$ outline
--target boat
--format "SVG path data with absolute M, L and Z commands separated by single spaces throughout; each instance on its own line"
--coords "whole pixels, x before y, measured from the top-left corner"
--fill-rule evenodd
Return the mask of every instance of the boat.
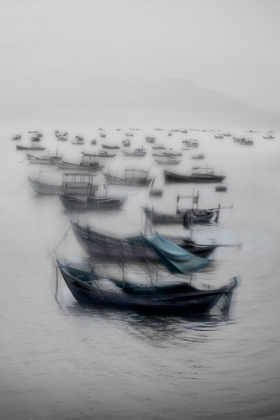
M 100 157 L 111 158 L 116 156 L 116 154 L 110 154 L 106 151 L 101 151 L 98 153 L 94 153 L 94 154 L 81 151 L 83 152 L 81 152 L 84 156 L 93 157 Z
M 123 258 L 129 262 L 145 261 L 147 257 L 152 262 L 159 262 L 159 256 L 153 252 L 147 244 L 143 242 L 141 235 L 122 238 L 119 238 L 102 234 L 96 231 L 91 226 L 83 226 L 72 221 L 71 224 L 73 231 L 78 241 L 84 250 L 89 256 L 99 260 L 106 260 L 110 256 L 110 261 L 119 261 Z M 194 255 L 204 258 L 207 258 L 220 245 L 212 244 L 198 244 L 189 237 L 177 237 L 171 236 L 166 238 L 178 246 Z
M 108 145 L 102 144 L 102 147 L 105 149 L 120 149 L 120 147 L 116 145 Z
M 15 135 L 13 138 L 13 140 L 20 140 L 21 139 L 21 135 Z
M 206 157 L 202 154 L 197 154 L 199 155 L 194 155 L 193 154 L 192 159 L 203 159 Z
M 45 164 L 50 165 L 54 164 L 54 162 L 62 159 L 62 155 L 58 155 L 58 152 L 54 152 L 56 153 L 50 153 L 47 155 L 38 157 L 27 153 L 27 155 L 26 153 L 28 159 L 31 164 Z
M 39 146 L 32 144 L 30 145 L 32 146 L 24 146 L 16 145 L 17 150 L 33 150 L 42 151 L 46 149 L 45 147 Z
M 76 265 L 72 262 L 66 265 L 57 259 L 57 265 L 66 284 L 72 294 L 82 307 L 97 306 L 115 308 L 151 314 L 180 315 L 184 315 L 192 313 L 202 313 L 209 312 L 223 297 L 224 301 L 224 308 L 228 308 L 234 290 L 239 282 L 235 276 L 227 285 L 215 289 L 208 286 L 203 286 L 206 288 L 198 288 L 190 283 L 174 281 L 166 284 L 154 284 L 151 276 L 150 281 L 150 285 L 136 283 L 123 278 L 116 278 L 100 275 L 91 267 Z
M 143 157 L 146 155 L 147 151 L 145 149 L 141 148 L 137 148 L 132 152 L 128 152 L 124 150 L 122 150 L 123 155 L 126 156 Z
M 274 139 L 276 138 L 272 135 L 266 135 L 268 136 L 263 136 L 264 139 Z
M 170 157 L 170 158 L 165 157 L 165 159 L 164 160 L 156 159 L 155 158 L 155 162 L 159 165 L 178 165 L 180 162 L 180 160 L 176 160 L 174 157 Z
M 61 136 L 57 136 L 57 140 L 60 141 L 68 141 L 67 137 L 60 135 Z
M 199 145 L 199 144 L 197 139 L 193 139 L 191 140 L 183 140 L 182 143 L 184 143 L 186 147 L 198 147 Z
M 68 195 L 68 194 L 63 193 L 59 195 L 61 201 L 63 205 L 67 210 L 74 211 L 85 211 L 96 210 L 103 209 L 101 210 L 120 208 L 124 204 L 127 199 L 127 196 L 117 197 L 105 197 L 89 196 L 84 199 Z
M 35 136 L 31 137 L 31 142 L 40 142 L 41 138 L 38 136 Z
M 145 138 L 148 144 L 149 143 L 154 143 L 156 139 L 155 137 L 147 137 L 149 136 L 145 137 Z
M 97 140 L 95 139 L 94 138 L 91 142 L 92 145 L 96 145 L 97 144 Z
M 79 164 L 68 162 L 62 160 L 62 161 L 55 162 L 55 165 L 59 168 L 64 169 L 68 169 L 94 171 L 99 171 L 104 168 L 104 165 L 100 165 L 99 162 L 93 161 L 92 162 L 90 156 L 88 161 L 85 160 L 85 155 L 84 157 L 83 155 L 82 160 Z
M 84 139 L 78 139 L 76 140 L 71 142 L 72 144 L 79 145 L 83 145 L 84 143 Z
M 101 133 L 99 134 L 101 138 L 106 138 L 106 134 Z
M 231 133 L 224 133 L 224 135 L 223 133 L 224 137 L 231 137 Z
M 152 145 L 152 149 L 159 150 L 165 150 L 166 148 L 164 145 L 156 144 L 155 143 L 153 147 Z
M 167 152 L 163 152 L 163 155 L 167 157 L 178 157 L 182 156 L 182 153 L 180 152 L 173 152 L 169 151 Z
M 130 137 L 134 136 L 134 134 L 129 132 L 128 132 L 124 134 L 128 137 Z
M 126 168 L 125 173 L 123 178 L 112 175 L 108 172 L 109 173 L 103 173 L 104 176 L 108 184 L 115 185 L 139 186 L 147 186 L 151 183 L 151 179 L 147 176 L 149 176 L 149 171 L 144 170 L 132 169 L 127 169 Z
M 215 189 L 217 192 L 226 192 L 227 191 L 227 187 L 223 185 L 219 186 L 216 186 Z
M 218 182 L 216 183 L 222 182 L 225 178 L 225 176 L 221 175 L 215 175 L 213 169 L 208 167 L 203 168 L 197 167 L 193 167 L 193 171 L 191 175 L 187 175 L 175 173 L 167 170 L 164 170 L 164 175 L 166 183 L 167 182 L 181 182 L 199 183 Z M 199 171 L 202 170 L 202 172 Z
M 219 207 L 212 209 L 198 210 L 194 209 L 190 209 L 182 210 L 177 213 L 162 213 L 154 211 L 154 209 L 149 209 L 148 207 L 144 207 L 143 209 L 148 219 L 154 224 L 180 224 L 188 227 L 191 223 L 195 224 L 199 224 L 210 223 L 215 218 L 216 222 L 219 215 Z
M 163 195 L 163 189 L 159 188 L 156 188 L 154 187 L 155 177 L 154 177 L 150 185 L 149 194 L 150 196 L 154 196 L 159 197 Z
M 222 134 L 217 134 L 213 136 L 218 139 L 223 139 L 224 137 L 224 135 Z
M 168 133 L 168 136 L 172 136 L 172 133 Z
M 44 195 L 55 195 L 59 194 L 78 195 L 94 196 L 98 188 L 98 185 L 93 184 L 94 174 L 86 173 L 67 173 L 63 174 L 62 181 L 61 185 L 50 184 L 42 181 L 40 179 L 41 172 L 40 171 L 38 178 L 33 178 L 28 175 L 28 179 L 30 184 L 37 194 Z
M 130 139 L 126 139 L 122 141 L 123 146 L 125 147 L 129 147 L 131 144 Z
M 254 143 L 254 141 L 252 139 L 248 138 L 246 139 L 241 139 L 239 142 L 240 145 L 253 145 Z

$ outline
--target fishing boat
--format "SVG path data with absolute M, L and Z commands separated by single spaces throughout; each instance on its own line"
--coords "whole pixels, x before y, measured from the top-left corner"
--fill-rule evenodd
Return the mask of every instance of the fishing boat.
M 112 158 L 116 156 L 116 154 L 110 154 L 106 151 L 101 151 L 97 153 L 94 153 L 94 154 L 82 151 L 81 153 L 85 156 L 92 157 L 99 157 L 108 158 Z
M 79 163 L 75 163 L 64 161 L 63 160 L 55 162 L 55 164 L 58 168 L 63 169 L 83 170 L 86 171 L 99 171 L 104 168 L 104 165 L 100 165 L 100 163 L 95 161 L 95 156 L 93 159 L 89 156 L 82 156 L 82 161 Z
M 192 159 L 203 159 L 206 157 L 202 154 L 197 154 L 199 155 L 194 155 L 193 154 Z
M 159 159 L 155 159 L 155 162 L 159 165 L 178 165 L 180 162 L 180 160 L 176 160 L 174 156 L 173 158 L 172 156 L 168 158 L 166 156 L 165 159 L 161 160 Z
M 127 280 L 124 275 L 122 279 L 100 275 L 91 267 L 81 267 L 81 263 L 76 267 L 72 262 L 69 264 L 63 264 L 57 259 L 57 265 L 64 280 L 67 286 L 76 300 L 84 307 L 92 306 L 111 307 L 126 310 L 131 310 L 150 314 L 183 315 L 193 313 L 202 313 L 209 312 L 222 298 L 224 301 L 223 308 L 228 308 L 234 290 L 238 283 L 236 276 L 226 285 L 215 289 L 205 285 L 204 288 L 198 288 L 190 283 L 175 281 L 170 282 L 167 284 L 154 284 L 150 275 L 150 285 L 137 283 Z M 157 238 L 150 238 L 146 240 L 155 242 Z
M 276 138 L 272 135 L 266 135 L 268 136 L 263 136 L 264 139 L 274 139 Z
M 149 245 L 143 242 L 141 235 L 122 238 L 102 234 L 89 226 L 83 226 L 78 223 L 70 222 L 74 233 L 78 241 L 84 250 L 89 256 L 99 260 L 107 260 L 109 255 L 111 261 L 120 261 L 123 257 L 128 262 L 145 261 L 148 257 L 150 262 L 159 262 L 159 256 L 150 249 Z M 188 237 L 179 237 L 169 236 L 166 238 L 178 246 L 194 255 L 204 258 L 207 258 L 220 245 L 214 244 L 198 244 L 192 239 Z
M 223 185 L 219 186 L 216 186 L 215 189 L 217 192 L 226 192 L 227 191 L 227 187 Z
M 224 135 L 222 134 L 217 134 L 213 136 L 218 139 L 223 139 L 224 137 Z
M 150 185 L 149 191 L 149 195 L 152 196 L 154 196 L 159 197 L 163 195 L 163 190 L 162 188 L 158 188 L 154 187 L 155 179 L 157 177 L 154 177 Z
M 148 144 L 149 143 L 155 143 L 156 138 L 155 137 L 151 137 L 147 136 L 145 138 Z
M 129 147 L 131 144 L 130 139 L 126 139 L 122 141 L 123 146 L 125 147 Z
M 102 144 L 102 147 L 105 149 L 120 149 L 120 147 L 116 145 L 108 145 Z
M 126 156 L 143 157 L 146 155 L 147 151 L 145 149 L 141 148 L 136 148 L 134 151 L 130 152 L 128 152 L 124 150 L 122 150 L 123 155 Z
M 30 184 L 37 194 L 44 195 L 55 195 L 59 194 L 78 195 L 94 196 L 98 188 L 98 185 L 93 184 L 94 174 L 86 173 L 64 173 L 62 179 L 62 183 L 59 185 L 47 183 L 40 180 L 41 174 L 41 170 L 37 179 L 27 176 Z
M 154 146 L 152 146 L 152 149 L 159 150 L 164 150 L 167 148 L 163 145 L 159 144 L 154 144 Z
M 21 139 L 21 135 L 15 135 L 13 138 L 13 140 L 20 140 Z
M 31 164 L 42 164 L 53 165 L 55 161 L 63 160 L 62 159 L 62 155 L 58 155 L 58 154 L 57 150 L 55 153 L 49 152 L 48 155 L 38 157 L 27 153 L 27 155 L 26 153 L 28 159 Z
M 101 138 L 106 138 L 106 134 L 101 133 L 99 134 Z
M 134 136 L 134 134 L 129 132 L 128 132 L 124 134 L 128 137 L 130 137 Z
M 118 177 L 109 173 L 103 173 L 104 176 L 108 184 L 115 185 L 140 186 L 147 186 L 151 183 L 151 179 L 147 176 L 149 176 L 149 171 L 144 170 L 132 169 L 126 169 L 125 172 L 124 177 Z
M 183 140 L 182 143 L 184 143 L 186 147 L 190 148 L 191 147 L 195 148 L 199 146 L 198 140 L 196 139 L 191 139 L 189 140 Z
M 60 135 L 61 136 L 57 136 L 57 140 L 60 141 L 68 141 L 67 137 Z
M 76 136 L 75 140 L 71 142 L 72 144 L 79 145 L 83 145 L 84 143 L 84 138 L 82 137 Z
M 231 137 L 231 133 L 224 133 L 223 136 L 226 137 Z
M 253 145 L 254 143 L 254 141 L 250 138 L 246 138 L 248 139 L 241 139 L 239 142 L 240 145 Z
M 119 208 L 124 204 L 127 199 L 127 196 L 117 197 L 110 197 L 108 196 L 104 197 L 92 196 L 88 195 L 85 199 L 72 196 L 64 193 L 59 195 L 61 201 L 63 205 L 67 210 L 72 211 L 78 211 L 103 210 L 107 209 L 109 210 Z
M 164 170 L 164 175 L 166 183 L 167 182 L 179 182 L 186 183 L 184 182 L 193 183 L 201 183 L 218 182 L 216 183 L 222 182 L 225 178 L 225 176 L 221 175 L 215 175 L 213 169 L 206 166 L 206 167 L 202 168 L 198 167 L 193 167 L 193 173 L 190 175 L 179 174 L 166 170 Z
M 96 145 L 97 144 L 97 140 L 95 139 L 94 138 L 91 142 L 92 145 Z
M 163 155 L 167 157 L 178 157 L 182 156 L 182 153 L 180 152 L 173 152 L 169 151 L 167 152 L 163 152 Z
M 30 145 L 32 146 L 24 146 L 16 145 L 17 150 L 33 150 L 42 151 L 46 149 L 45 147 L 39 146 L 32 144 Z

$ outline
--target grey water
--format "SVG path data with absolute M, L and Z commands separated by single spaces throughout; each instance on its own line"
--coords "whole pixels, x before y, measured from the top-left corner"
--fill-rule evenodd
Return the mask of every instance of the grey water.
M 279 303 L 280 173 L 280 127 L 253 121 L 219 121 L 170 115 L 151 117 L 127 114 L 121 118 L 118 114 L 87 115 L 81 113 L 63 119 L 61 115 L 45 118 L 21 116 L 4 121 L 0 129 L 1 155 L 0 201 L 1 217 L 1 285 L 0 408 L 1 418 L 20 420 L 79 419 L 257 419 L 278 419 L 280 414 L 279 393 L 280 386 L 279 333 L 280 307 Z M 193 237 L 199 243 L 243 244 L 239 247 L 218 247 L 210 268 L 195 275 L 195 280 L 214 286 L 226 285 L 233 275 L 239 275 L 239 286 L 235 291 L 229 317 L 223 319 L 217 307 L 211 314 L 198 317 L 181 317 L 147 316 L 110 309 L 81 309 L 54 268 L 53 250 L 69 260 L 87 260 L 86 256 L 69 228 L 69 219 L 57 197 L 37 196 L 26 179 L 30 174 L 48 182 L 60 182 L 63 170 L 28 163 L 25 151 L 16 151 L 16 144 L 28 145 L 31 136 L 26 130 L 39 130 L 43 132 L 42 145 L 53 152 L 57 148 L 65 160 L 80 162 L 82 150 L 91 151 L 101 150 L 101 143 L 121 143 L 130 128 L 139 128 L 131 139 L 131 148 L 144 146 L 148 152 L 145 158 L 124 157 L 119 149 L 116 158 L 99 160 L 112 172 L 121 175 L 126 167 L 147 168 L 155 178 L 155 185 L 165 189 L 162 198 L 148 196 L 148 188 L 109 186 L 109 194 L 130 194 L 122 210 L 74 215 L 76 219 L 113 236 L 138 233 L 143 227 L 142 206 L 147 205 L 159 211 L 176 212 L 176 195 L 188 195 L 199 189 L 201 208 L 224 207 L 216 224 L 193 227 Z M 215 192 L 215 184 L 164 184 L 161 166 L 154 163 L 151 146 L 145 142 L 145 135 L 153 135 L 170 149 L 180 150 L 184 139 L 197 138 L 200 144 L 199 148 L 184 151 L 179 166 L 170 167 L 176 172 L 190 173 L 193 166 L 208 166 L 225 175 L 226 194 Z M 239 135 L 245 134 L 254 140 L 254 146 L 241 146 L 229 137 L 214 139 L 217 129 Z M 157 231 L 162 234 L 185 235 L 189 232 L 178 226 L 157 226 Z M 190 131 L 186 134 L 175 133 L 169 138 L 166 132 L 172 128 L 210 130 L 214 132 Z M 58 142 L 54 135 L 54 130 L 68 131 L 68 142 Z M 85 146 L 72 145 L 75 135 L 84 135 Z M 274 140 L 263 139 L 264 133 L 272 129 L 276 131 Z M 192 160 L 191 155 L 203 152 L 205 159 L 201 161 Z M 22 134 L 22 141 L 12 141 L 12 135 Z M 102 140 L 99 136 L 101 126 L 108 137 Z M 96 178 L 101 185 L 105 181 L 100 173 Z M 98 140 L 97 147 L 89 143 L 94 137 Z M 180 200 L 179 205 L 188 206 L 191 202 Z M 251 129 L 260 133 L 244 133 Z M 33 152 L 39 156 L 45 152 Z M 155 131 L 158 127 L 166 130 Z

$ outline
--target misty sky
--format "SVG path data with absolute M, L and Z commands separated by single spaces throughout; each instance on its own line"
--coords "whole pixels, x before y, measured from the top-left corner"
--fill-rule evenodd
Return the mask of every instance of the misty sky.
M 120 76 L 135 76 L 152 80 L 162 77 L 183 78 L 201 87 L 225 93 L 236 99 L 263 109 L 280 111 L 280 56 L 279 52 L 280 30 L 280 0 L 274 0 L 7 0 L 0 0 L 0 84 L 3 100 L 13 88 L 23 92 L 30 88 L 48 89 L 54 78 L 66 79 L 75 74 L 86 80 L 89 76 L 95 79 Z

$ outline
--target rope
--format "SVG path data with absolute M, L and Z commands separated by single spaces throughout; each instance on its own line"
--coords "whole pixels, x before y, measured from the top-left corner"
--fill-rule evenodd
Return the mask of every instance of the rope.
M 63 241 L 64 240 L 65 240 L 69 231 L 71 227 L 71 224 L 68 229 L 62 239 L 55 248 L 46 255 L 47 256 L 51 256 L 54 252 L 55 254 L 55 252 Z
M 20 192 L 23 188 L 27 182 L 27 178 L 24 183 L 19 187 L 18 186 L 15 190 L 8 192 L 0 193 L 1 194 L 11 194 Z

